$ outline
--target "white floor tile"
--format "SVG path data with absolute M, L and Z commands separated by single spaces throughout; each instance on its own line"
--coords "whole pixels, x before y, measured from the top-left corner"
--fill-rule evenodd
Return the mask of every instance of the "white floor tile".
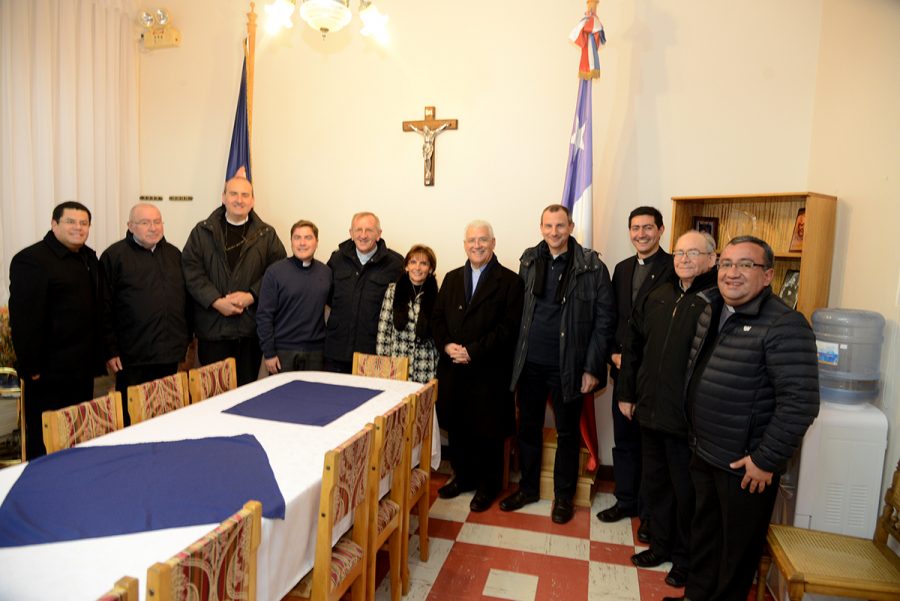
M 486 596 L 517 601 L 534 601 L 537 592 L 538 576 L 494 569 L 490 569 L 482 594 Z
M 640 590 L 636 568 L 592 561 L 589 566 L 588 599 L 592 601 L 640 601 Z
M 465 523 L 457 537 L 457 541 L 467 543 L 501 548 L 507 550 L 528 552 L 580 560 L 588 560 L 590 556 L 590 544 L 588 540 L 579 538 L 541 533 L 502 527 Z
M 631 546 L 635 542 L 630 519 L 623 519 L 617 522 L 609 523 L 603 522 L 596 518 L 596 513 L 615 504 L 615 496 L 608 493 L 599 493 L 595 497 L 592 505 L 590 523 L 590 540 L 607 543 Z
M 445 499 L 437 498 L 432 505 L 429 514 L 432 517 L 448 521 L 465 522 L 470 512 L 469 506 L 474 495 L 473 491 L 468 493 L 463 493 L 452 499 Z
M 427 562 L 420 562 L 419 557 L 418 535 L 410 538 L 409 551 L 410 589 L 409 595 L 403 597 L 404 601 L 425 601 L 447 558 L 453 545 L 453 541 L 431 537 L 429 539 L 429 558 Z M 390 589 L 389 578 L 385 578 L 376 591 L 376 601 L 390 601 Z

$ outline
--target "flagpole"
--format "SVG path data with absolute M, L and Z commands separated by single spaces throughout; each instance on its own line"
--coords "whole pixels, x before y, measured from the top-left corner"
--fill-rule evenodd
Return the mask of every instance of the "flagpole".
M 257 23 L 256 25 L 257 16 L 254 10 L 255 6 L 255 2 L 250 2 L 250 12 L 247 13 L 247 45 L 245 49 L 245 54 L 247 61 L 247 103 L 248 135 L 250 142 L 250 146 L 252 146 L 252 117 L 254 77 L 255 42 Z

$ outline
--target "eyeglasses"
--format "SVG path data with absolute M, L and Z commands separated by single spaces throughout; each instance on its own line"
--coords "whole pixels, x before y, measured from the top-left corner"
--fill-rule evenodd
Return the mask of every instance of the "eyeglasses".
M 152 220 L 146 219 L 142 219 L 144 220 L 139 220 L 133 223 L 139 226 L 144 227 L 149 227 L 151 224 L 155 226 L 162 226 L 164 222 L 160 219 Z
M 768 269 L 767 265 L 755 263 L 750 260 L 742 260 L 735 262 L 728 260 L 723 260 L 719 262 L 719 271 L 727 271 L 736 266 L 740 272 L 746 273 L 752 271 L 753 268 L 757 267 L 765 269 Z
M 699 250 L 695 249 L 690 249 L 686 251 L 684 250 L 678 250 L 674 251 L 673 256 L 678 259 L 682 259 L 686 256 L 691 259 L 695 259 L 702 255 L 708 255 L 712 252 L 703 252 Z
M 71 226 L 78 225 L 82 227 L 90 227 L 90 221 L 86 220 L 79 220 L 71 218 L 64 218 L 60 220 L 60 223 L 64 225 Z

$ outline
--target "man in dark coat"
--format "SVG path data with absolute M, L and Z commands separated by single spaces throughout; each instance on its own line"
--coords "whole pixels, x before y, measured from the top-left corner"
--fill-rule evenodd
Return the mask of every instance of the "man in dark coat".
M 654 207 L 642 206 L 634 209 L 629 216 L 629 236 L 637 254 L 618 263 L 614 270 L 612 283 L 616 298 L 618 317 L 615 339 L 615 346 L 610 358 L 612 364 L 611 375 L 614 382 L 614 397 L 621 357 L 621 350 L 633 307 L 641 304 L 646 296 L 661 283 L 671 280 L 674 276 L 671 256 L 660 248 L 660 240 L 665 230 L 661 213 Z M 642 521 L 638 533 L 638 538 L 645 543 L 649 541 L 649 522 L 645 512 L 641 511 L 640 496 L 641 462 L 640 430 L 638 425 L 624 416 L 617 403 L 613 401 L 612 409 L 614 441 L 613 460 L 616 504 L 598 513 L 596 517 L 605 522 L 613 522 L 641 514 Z
M 819 410 L 818 363 L 814 334 L 804 316 L 784 304 L 769 288 L 774 274 L 774 253 L 767 243 L 750 235 L 733 239 L 723 250 L 719 262 L 718 287 L 723 299 L 701 315 L 688 364 L 688 400 L 694 437 L 694 457 L 690 468 L 696 496 L 691 543 L 692 560 L 685 597 L 707 601 L 742 601 L 747 598 L 764 544 L 781 476 Z
M 9 315 L 13 346 L 17 357 L 16 369 L 23 383 L 26 431 L 26 456 L 30 460 L 45 454 L 42 432 L 41 412 L 58 409 L 91 399 L 93 394 L 93 378 L 102 370 L 101 343 L 99 333 L 102 277 L 95 252 L 86 245 L 91 223 L 91 213 L 83 204 L 73 201 L 66 201 L 56 206 L 52 212 L 51 229 L 41 241 L 22 250 L 13 257 L 10 267 L 10 284 Z
M 351 373 L 353 352 L 375 354 L 379 316 L 382 302 L 388 285 L 397 280 L 403 269 L 403 256 L 389 248 L 381 238 L 382 231 L 378 217 L 370 212 L 362 212 L 354 215 L 351 222 L 350 233 L 351 238 L 341 243 L 337 250 L 333 252 L 327 264 L 333 275 L 333 288 L 329 304 L 331 311 L 326 326 L 325 351 L 325 370 L 344 373 Z
M 650 568 L 671 560 L 673 566 L 664 580 L 672 587 L 685 587 L 690 564 L 690 526 L 694 508 L 694 493 L 689 471 L 691 452 L 688 442 L 689 427 L 684 393 L 688 358 L 699 317 L 719 296 L 717 285 L 715 242 L 711 235 L 691 230 L 677 239 L 674 254 L 674 267 L 678 280 L 664 283 L 651 292 L 639 306 L 635 306 L 623 347 L 621 366 L 614 400 L 626 418 L 636 419 L 641 428 L 643 462 L 641 490 L 652 528 L 650 548 L 632 556 L 631 560 L 637 567 Z
M 182 265 L 187 288 L 194 301 L 194 321 L 198 344 L 198 359 L 203 366 L 232 356 L 236 359 L 238 385 L 255 381 L 259 372 L 262 357 L 255 320 L 255 313 L 262 277 L 269 266 L 287 255 L 273 228 L 261 220 L 253 209 L 255 202 L 252 184 L 245 177 L 235 176 L 226 182 L 222 197 L 222 205 L 194 227 L 183 250 Z
M 440 354 L 437 375 L 439 381 L 438 412 L 440 425 L 447 429 L 451 465 L 454 472 L 454 478 L 438 491 L 442 498 L 453 498 L 463 492 L 476 490 L 469 509 L 476 512 L 487 511 L 500 491 L 503 466 L 503 441 L 515 429 L 515 409 L 513 396 L 509 389 L 516 336 L 522 312 L 523 284 L 517 275 L 500 264 L 493 252 L 496 244 L 492 228 L 486 221 L 474 221 L 466 228 L 464 247 L 468 260 L 464 266 L 450 272 L 445 276 L 437 298 L 432 325 L 433 335 Z
M 181 263 L 181 251 L 165 240 L 161 213 L 155 205 L 140 202 L 130 210 L 125 239 L 112 244 L 101 256 L 100 262 L 104 277 L 104 331 L 106 342 L 107 369 L 116 375 L 116 390 L 122 394 L 124 421 L 128 426 L 127 387 L 177 373 L 179 362 L 184 360 L 191 333 L 188 318 L 188 299 Z
M 570 235 L 574 226 L 568 208 L 557 204 L 545 208 L 540 219 L 541 243 L 525 251 L 521 257 L 519 273 L 525 284 L 524 310 L 517 345 L 511 386 L 518 389 L 519 421 L 518 441 L 521 457 L 522 476 L 517 490 L 499 503 L 502 511 L 513 511 L 539 499 L 544 420 L 548 396 L 552 402 L 557 434 L 557 446 L 554 468 L 554 500 L 551 516 L 553 522 L 564 525 L 574 516 L 574 499 L 577 486 L 581 436 L 579 427 L 585 395 L 593 402 L 592 393 L 606 380 L 607 359 L 612 338 L 615 310 L 608 270 L 595 251 L 584 248 Z

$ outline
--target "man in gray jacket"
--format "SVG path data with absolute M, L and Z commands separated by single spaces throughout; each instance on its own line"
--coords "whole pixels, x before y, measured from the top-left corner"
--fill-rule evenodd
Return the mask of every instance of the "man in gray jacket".
M 563 525 L 574 516 L 574 497 L 577 484 L 580 443 L 579 425 L 585 396 L 607 382 L 606 362 L 614 332 L 615 307 L 608 269 L 593 250 L 582 248 L 571 235 L 574 226 L 568 209 L 561 205 L 549 205 L 542 213 L 540 226 L 543 242 L 526 250 L 521 257 L 519 274 L 525 282 L 525 299 L 515 358 L 512 385 L 518 385 L 519 427 L 518 437 L 522 474 L 518 490 L 501 501 L 500 510 L 513 511 L 539 499 L 544 417 L 548 395 L 552 400 L 557 432 L 557 448 L 554 470 L 554 499 L 552 521 Z
M 204 365 L 232 356 L 236 361 L 238 386 L 254 381 L 259 373 L 262 355 L 256 330 L 255 311 L 262 277 L 269 265 L 286 257 L 286 252 L 274 229 L 260 219 L 253 209 L 255 200 L 251 182 L 244 177 L 236 176 L 226 182 L 222 197 L 222 206 L 213 211 L 209 217 L 194 227 L 183 250 L 182 263 L 186 285 L 194 301 L 194 319 L 200 363 Z

